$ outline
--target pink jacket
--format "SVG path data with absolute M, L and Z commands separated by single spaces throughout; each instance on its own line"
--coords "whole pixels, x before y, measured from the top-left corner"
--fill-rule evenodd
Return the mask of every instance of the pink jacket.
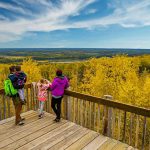
M 54 96 L 63 96 L 64 94 L 64 90 L 69 87 L 69 83 L 67 77 L 63 76 L 59 77 L 55 77 L 51 85 L 50 86 L 51 92 L 53 97 Z
M 42 84 L 39 82 L 37 83 L 38 91 L 38 99 L 39 101 L 43 101 L 47 100 L 47 95 L 48 97 L 47 92 L 48 94 L 47 90 L 50 85 L 51 84 Z

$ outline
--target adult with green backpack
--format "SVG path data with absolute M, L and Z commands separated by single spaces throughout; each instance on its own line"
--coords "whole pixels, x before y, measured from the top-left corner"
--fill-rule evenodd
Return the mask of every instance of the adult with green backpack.
M 16 71 L 15 66 L 12 66 L 8 69 L 10 70 L 10 74 L 8 75 L 8 79 L 5 80 L 4 83 L 5 94 L 8 96 L 12 97 L 12 99 L 15 109 L 15 114 L 16 118 L 15 123 L 17 125 L 22 125 L 25 123 L 21 122 L 26 118 L 21 118 L 20 114 L 21 114 L 22 107 L 22 103 L 19 96 L 18 91 L 18 90 L 13 87 L 13 82 L 14 84 L 17 80 L 18 79 L 16 75 L 15 74 Z

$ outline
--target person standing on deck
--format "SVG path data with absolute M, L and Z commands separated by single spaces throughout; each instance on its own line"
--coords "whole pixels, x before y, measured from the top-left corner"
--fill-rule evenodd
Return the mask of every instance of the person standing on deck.
M 38 93 L 39 107 L 39 119 L 43 117 L 44 115 L 43 108 L 44 110 L 44 104 L 47 99 L 48 95 L 47 94 L 48 91 L 47 90 L 51 84 L 48 80 L 44 79 L 43 79 L 39 80 L 39 82 L 37 83 Z
M 15 109 L 15 114 L 16 118 L 15 123 L 17 125 L 22 125 L 25 124 L 21 121 L 25 120 L 25 118 L 21 118 L 21 116 L 20 116 L 22 108 L 22 104 L 18 93 L 12 97 L 12 99 Z M 8 76 L 9 79 L 11 80 L 12 84 L 16 82 L 18 78 L 17 78 L 15 74 L 16 70 L 15 66 L 12 66 L 8 69 L 10 70 L 10 74 Z
M 52 96 L 51 106 L 56 115 L 56 119 L 54 121 L 58 122 L 60 121 L 61 109 L 61 102 L 64 94 L 64 90 L 68 88 L 69 87 L 69 83 L 67 77 L 66 77 L 62 74 L 62 70 L 57 70 L 56 72 L 56 76 L 53 81 L 52 84 L 51 86 L 50 84 L 50 88 Z

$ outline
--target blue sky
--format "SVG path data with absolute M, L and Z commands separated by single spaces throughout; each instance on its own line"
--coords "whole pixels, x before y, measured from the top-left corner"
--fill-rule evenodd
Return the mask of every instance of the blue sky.
M 0 48 L 27 48 L 48 48 L 66 48 L 94 48 L 92 47 L 99 48 L 150 48 L 150 0 L 0 0 Z

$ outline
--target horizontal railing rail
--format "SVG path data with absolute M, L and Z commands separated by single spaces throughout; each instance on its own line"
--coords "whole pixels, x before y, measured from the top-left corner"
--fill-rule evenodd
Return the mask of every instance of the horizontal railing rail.
M 73 91 L 65 90 L 65 95 L 70 96 L 84 100 L 99 104 L 106 105 L 106 106 L 115 108 L 129 112 L 144 116 L 146 117 L 150 117 L 150 109 L 146 109 L 146 108 L 139 107 L 132 105 L 127 104 L 119 102 L 106 99 L 102 98 L 89 95 L 85 94 L 82 94 L 78 92 Z
M 115 101 L 112 99 L 102 98 L 80 93 L 73 91 L 65 90 L 65 94 L 62 103 L 62 117 L 66 119 L 88 128 L 110 137 L 124 142 L 137 148 L 142 149 L 149 149 L 150 145 L 150 109 L 148 109 Z M 38 110 L 38 106 L 39 106 L 37 98 L 37 88 L 35 83 L 25 85 L 25 94 L 27 103 L 25 107 L 23 108 L 23 112 L 31 110 Z M 4 89 L 0 89 L 0 120 L 5 119 L 14 115 L 14 110 L 12 102 L 10 97 L 5 96 Z M 53 113 L 51 106 L 51 95 L 48 90 L 48 99 L 45 104 L 44 108 L 46 112 Z
M 150 109 L 140 107 L 115 101 L 113 99 L 109 99 L 97 97 L 85 94 L 82 94 L 78 92 L 70 91 L 66 90 L 64 94 L 68 97 L 66 107 L 67 105 L 67 119 L 86 127 L 94 130 L 108 136 L 126 143 L 140 149 L 149 149 L 150 147 Z

